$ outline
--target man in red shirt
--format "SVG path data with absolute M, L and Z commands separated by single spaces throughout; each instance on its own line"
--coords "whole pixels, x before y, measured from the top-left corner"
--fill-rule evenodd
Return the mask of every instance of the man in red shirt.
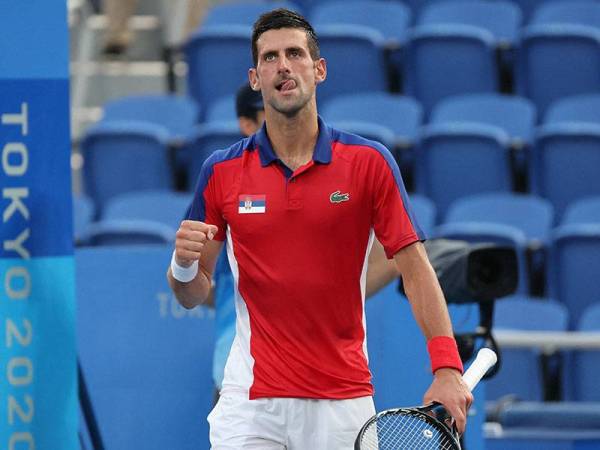
M 463 432 L 472 397 L 461 378 L 462 366 L 456 347 L 444 298 L 421 241 L 424 237 L 412 214 L 398 168 L 388 150 L 378 143 L 331 128 L 317 115 L 316 87 L 327 78 L 326 62 L 319 54 L 318 41 L 310 24 L 300 15 L 282 8 L 261 16 L 254 26 L 252 49 L 255 67 L 248 70 L 251 87 L 262 92 L 266 121 L 259 132 L 208 158 L 201 171 L 191 212 L 178 231 L 168 279 L 181 305 L 191 308 L 206 301 L 216 260 L 225 237 L 236 290 L 236 335 L 225 370 L 221 399 L 209 417 L 213 449 L 350 449 L 361 425 L 374 411 L 367 351 L 364 309 L 366 272 L 369 252 L 375 235 L 399 270 L 416 319 L 428 341 L 434 379 L 423 400 L 443 403 Z

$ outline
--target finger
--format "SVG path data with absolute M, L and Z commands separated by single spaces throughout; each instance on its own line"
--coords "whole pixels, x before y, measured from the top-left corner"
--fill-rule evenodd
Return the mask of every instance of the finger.
M 203 222 L 194 220 L 190 220 L 186 219 L 181 222 L 180 227 L 185 228 L 192 229 L 196 229 L 202 231 L 206 226 L 207 225 Z
M 202 242 L 195 241 L 184 239 L 176 239 L 175 244 L 176 250 L 185 250 L 195 252 L 201 252 L 205 244 Z
M 204 243 L 208 240 L 206 233 L 202 231 L 193 230 L 180 228 L 176 233 L 176 240 L 181 239 L 181 240 L 197 242 Z
M 214 236 L 218 231 L 218 227 L 214 225 L 210 224 L 208 224 L 208 230 L 207 235 L 209 240 L 212 240 Z
M 214 228 L 214 231 L 216 234 L 217 228 L 215 225 L 211 225 L 200 221 L 190 220 L 185 220 L 181 222 L 180 228 L 188 229 L 207 233 L 209 229 Z
M 457 431 L 461 434 L 463 434 L 465 430 L 466 426 L 466 417 L 464 413 L 459 409 L 456 410 L 451 412 L 451 415 L 454 420 Z
M 469 410 L 474 400 L 474 396 L 469 392 L 467 392 L 467 411 Z
M 185 249 L 177 249 L 175 257 L 178 264 L 190 264 L 194 261 L 199 259 L 202 253 L 198 252 L 192 251 Z

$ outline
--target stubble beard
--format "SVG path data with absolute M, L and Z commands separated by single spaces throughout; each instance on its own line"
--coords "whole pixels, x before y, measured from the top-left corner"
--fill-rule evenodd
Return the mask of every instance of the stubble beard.
M 311 99 L 313 95 L 305 94 L 300 94 L 299 98 L 294 101 L 288 102 L 281 102 L 274 98 L 269 102 L 271 107 L 276 111 L 281 114 L 288 118 L 292 118 L 298 115 L 299 112 L 304 109 Z

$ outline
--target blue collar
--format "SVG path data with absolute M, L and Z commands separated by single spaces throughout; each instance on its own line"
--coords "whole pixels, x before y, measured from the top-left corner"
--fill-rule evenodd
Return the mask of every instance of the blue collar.
M 331 162 L 331 137 L 328 126 L 325 123 L 320 116 L 318 118 L 319 134 L 313 154 L 313 160 L 318 163 L 327 164 Z M 279 159 L 275 153 L 268 137 L 266 121 L 255 136 L 255 141 L 258 146 L 259 153 L 261 161 L 261 165 L 264 167 Z

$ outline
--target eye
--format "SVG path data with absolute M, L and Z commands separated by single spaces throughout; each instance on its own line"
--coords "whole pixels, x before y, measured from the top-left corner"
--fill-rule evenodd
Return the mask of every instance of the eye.
M 300 51 L 295 49 L 290 51 L 290 56 L 293 57 L 299 57 L 300 55 Z
M 267 54 L 264 56 L 264 60 L 268 62 L 274 61 L 275 59 L 275 55 L 273 54 Z

